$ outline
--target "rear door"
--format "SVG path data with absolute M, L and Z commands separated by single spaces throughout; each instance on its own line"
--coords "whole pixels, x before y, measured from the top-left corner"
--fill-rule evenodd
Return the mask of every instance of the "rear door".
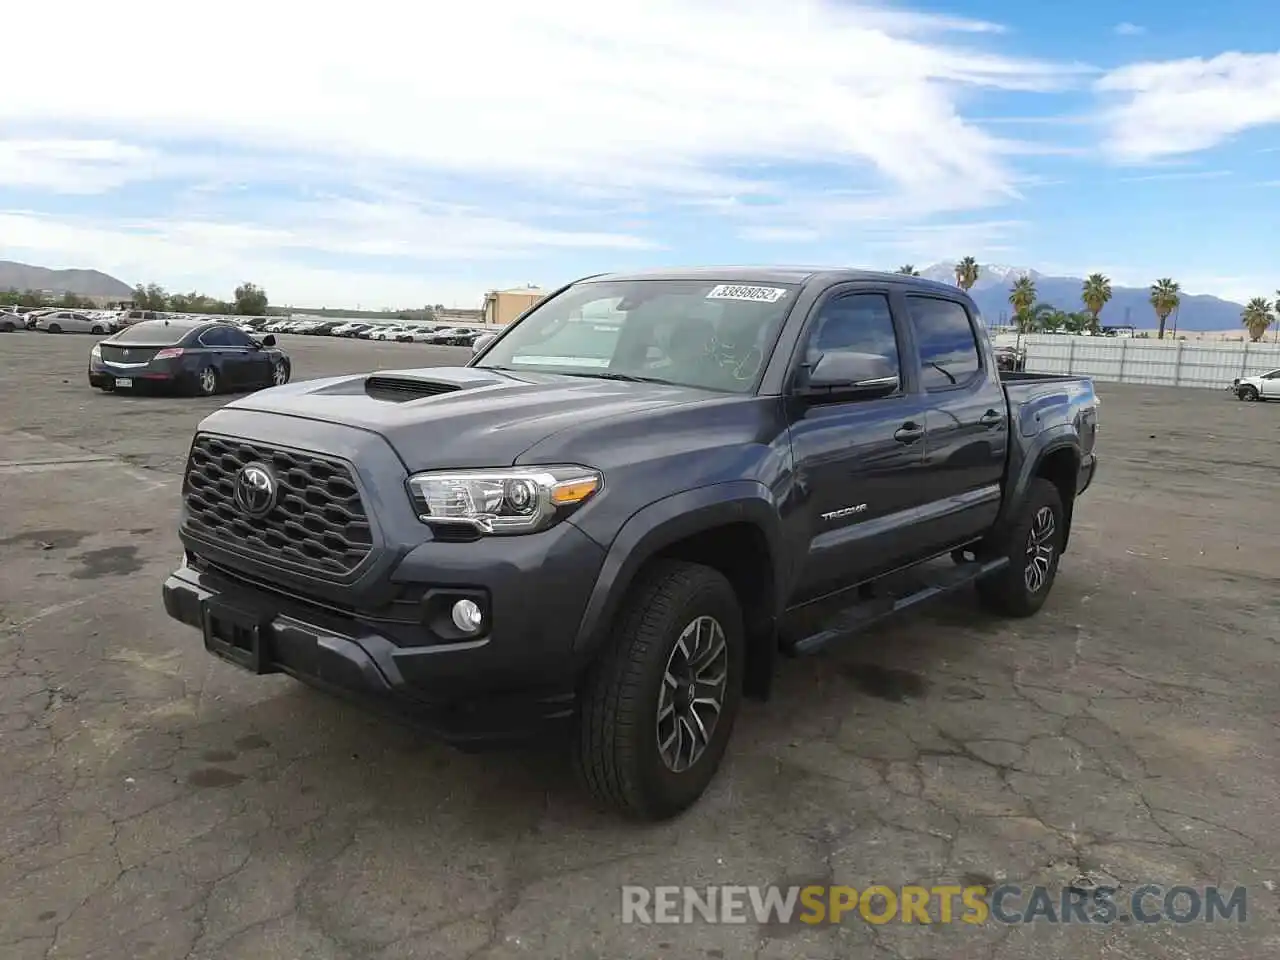
M 991 353 L 980 348 L 984 335 L 979 320 L 959 298 L 905 291 L 902 299 L 911 324 L 923 398 L 926 435 L 923 445 L 922 493 L 930 506 L 918 530 L 918 547 L 924 554 L 945 550 L 983 534 L 993 523 L 999 510 L 1010 426 L 1006 398 L 996 369 L 989 369 Z
M 889 570 L 911 557 L 911 538 L 900 536 L 928 495 L 920 479 L 924 453 L 925 420 L 923 399 L 912 390 L 914 374 L 900 325 L 895 320 L 888 287 L 863 284 L 838 285 L 817 305 L 802 339 L 803 359 L 811 363 L 825 351 L 845 350 L 882 355 L 900 372 L 901 386 L 890 395 L 828 402 L 792 401 L 790 429 L 797 487 L 808 532 L 808 550 L 796 576 L 795 603 L 812 600 Z

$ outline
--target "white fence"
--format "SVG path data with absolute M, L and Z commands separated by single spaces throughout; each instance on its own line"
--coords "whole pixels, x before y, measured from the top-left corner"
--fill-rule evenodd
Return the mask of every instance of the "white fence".
M 1022 338 L 1027 371 L 1088 376 L 1100 381 L 1223 389 L 1235 378 L 1260 374 L 1280 367 L 1280 345 L 1273 343 L 1189 341 L 1076 336 L 1072 335 L 1029 335 Z

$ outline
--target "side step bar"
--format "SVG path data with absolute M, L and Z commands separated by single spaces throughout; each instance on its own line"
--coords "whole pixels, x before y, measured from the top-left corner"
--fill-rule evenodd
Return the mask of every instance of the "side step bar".
M 792 656 L 803 656 L 815 654 L 833 642 L 850 636 L 872 624 L 899 614 L 947 594 L 953 593 L 970 585 L 980 578 L 1004 568 L 1009 562 L 1007 556 L 986 562 L 970 561 L 958 564 L 948 570 L 931 572 L 918 583 L 912 592 L 857 602 L 826 619 L 819 630 L 798 640 L 784 648 L 783 652 Z

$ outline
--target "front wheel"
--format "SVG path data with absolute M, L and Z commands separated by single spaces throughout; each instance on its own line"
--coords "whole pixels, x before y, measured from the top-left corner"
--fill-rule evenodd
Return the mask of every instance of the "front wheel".
M 102 335 L 104 332 L 103 327 L 96 325 L 91 328 L 91 334 L 96 335 Z
M 196 381 L 196 392 L 202 396 L 211 396 L 217 393 L 219 384 L 218 372 L 211 366 L 203 369 L 199 374 Z
M 580 777 L 594 798 L 638 820 L 664 820 L 684 811 L 701 797 L 719 769 L 739 707 L 745 656 L 744 627 L 736 593 L 723 575 L 709 567 L 680 561 L 667 561 L 652 567 L 633 587 L 621 610 L 612 639 L 588 674 L 582 693 L 573 752 Z
M 63 331 L 59 324 L 55 323 L 51 323 L 47 329 L 48 332 L 54 334 L 59 334 Z
M 1259 400 L 1259 395 L 1257 389 L 1251 385 L 1244 385 L 1239 392 L 1239 399 L 1246 401 L 1253 402 Z
M 983 606 L 995 613 L 1013 617 L 1028 617 L 1038 612 L 1046 600 L 1056 576 L 1060 554 L 1065 520 L 1062 499 L 1056 485 L 1043 478 L 1036 478 L 1032 482 L 1020 516 L 998 544 L 987 546 L 982 553 L 992 558 L 1008 556 L 1008 565 L 996 573 L 977 582 L 977 593 Z

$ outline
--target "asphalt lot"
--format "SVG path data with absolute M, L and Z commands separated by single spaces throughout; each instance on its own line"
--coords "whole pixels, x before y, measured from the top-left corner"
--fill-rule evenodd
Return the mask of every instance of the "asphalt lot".
M 175 521 L 182 462 L 195 422 L 225 400 L 134 398 L 89 389 L 84 373 L 91 337 L 0 334 L 0 889 L 0 957 L 308 960 L 548 957 L 964 958 L 1258 958 L 1280 955 L 1280 665 L 1280 404 L 1240 404 L 1224 392 L 1102 385 L 1102 475 L 1079 507 L 1073 541 L 1049 604 L 1036 619 L 1012 623 L 983 617 L 967 596 L 870 634 L 821 660 L 783 662 L 774 701 L 746 704 L 724 771 L 700 806 L 676 822 L 639 829 L 589 807 L 554 753 L 462 755 L 281 678 L 252 679 L 206 656 L 195 633 L 165 618 L 158 588 L 178 555 Z M 1247 921 L 1185 924 L 911 924 L 626 926 L 621 923 L 621 885 L 1045 883 L 1055 891 L 1083 875 L 1099 882 L 1247 886 Z M 299 378 L 366 369 L 462 362 L 466 350 L 283 337 Z

